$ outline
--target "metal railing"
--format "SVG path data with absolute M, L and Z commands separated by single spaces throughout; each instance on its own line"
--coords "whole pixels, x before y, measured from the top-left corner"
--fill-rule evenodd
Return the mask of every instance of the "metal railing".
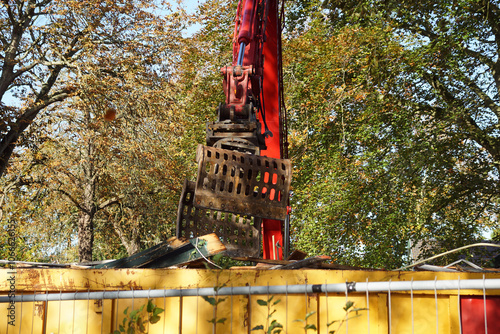
M 154 315 L 153 321 L 145 322 L 144 331 L 151 333 L 243 333 L 267 331 L 271 325 L 285 333 L 328 333 L 333 330 L 337 333 L 465 333 L 464 326 L 482 326 L 484 333 L 498 332 L 498 320 L 487 316 L 492 309 L 498 309 L 495 295 L 500 292 L 500 279 L 486 279 L 483 275 L 483 279 L 434 280 L 406 281 L 377 281 L 313 284 L 238 286 L 222 286 L 196 288 L 134 290 L 55 292 L 47 293 L 18 293 L 0 296 L 0 317 L 5 314 L 6 321 L 0 321 L 0 333 L 109 333 L 132 326 L 139 330 L 138 320 L 130 315 L 135 310 L 134 316 L 142 315 L 142 322 Z M 472 312 L 463 305 L 474 299 L 473 315 L 468 314 L 463 318 L 464 312 Z

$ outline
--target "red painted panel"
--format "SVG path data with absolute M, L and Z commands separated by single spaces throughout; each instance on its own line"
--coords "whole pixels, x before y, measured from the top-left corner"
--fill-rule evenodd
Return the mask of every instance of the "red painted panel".
M 460 298 L 461 309 L 462 331 L 465 334 L 481 334 L 486 333 L 485 328 L 484 305 L 484 301 L 482 296 L 469 296 Z M 500 334 L 500 297 L 492 296 L 488 296 L 486 299 L 486 305 L 487 327 L 488 334 Z
M 263 87 L 262 92 L 267 124 L 273 136 L 266 139 L 267 150 L 261 151 L 261 155 L 276 158 L 282 158 L 280 152 L 280 115 L 278 55 L 278 33 L 280 33 L 278 28 L 277 5 L 276 0 L 269 0 L 269 12 L 266 30 L 266 41 L 263 48 L 264 62 L 264 68 Z M 282 221 L 265 219 L 263 221 L 263 257 L 266 259 L 276 259 L 282 259 L 283 236 L 282 233 Z M 281 247 L 276 250 L 276 245 L 277 241 Z M 263 123 L 261 128 L 264 129 Z

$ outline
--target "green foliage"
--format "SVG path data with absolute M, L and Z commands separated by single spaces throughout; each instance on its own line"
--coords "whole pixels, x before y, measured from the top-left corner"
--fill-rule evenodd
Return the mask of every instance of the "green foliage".
M 485 228 L 498 229 L 500 148 L 498 126 L 500 117 L 499 92 L 497 27 L 500 23 L 498 3 L 464 0 L 456 2 L 414 1 L 299 0 L 287 3 L 288 24 L 284 36 L 284 65 L 286 101 L 289 110 L 290 152 L 294 167 L 292 189 L 292 236 L 296 247 L 312 255 L 327 254 L 337 263 L 362 266 L 396 268 L 412 262 L 408 247 L 419 248 L 421 257 L 476 241 Z M 0 152 L 2 163 L 12 163 L 0 181 L 0 217 L 4 227 L 9 220 L 17 222 L 17 259 L 68 262 L 78 260 L 78 241 L 88 240 L 85 259 L 101 259 L 125 256 L 157 243 L 172 233 L 182 179 L 194 177 L 196 144 L 204 141 L 204 122 L 215 119 L 215 108 L 224 98 L 219 69 L 230 62 L 235 1 L 211 0 L 204 2 L 193 16 L 167 10 L 164 18 L 154 15 L 156 2 L 128 1 L 105 4 L 101 1 L 71 1 L 33 2 L 37 14 L 22 11 L 30 7 L 2 4 L 0 18 L 7 40 L 15 40 L 12 32 L 20 33 L 19 50 L 5 57 L 1 77 L 13 79 L 2 83 L 0 94 L 5 120 L 0 126 L 0 138 L 13 138 L 19 149 Z M 181 33 L 186 24 L 198 24 L 201 29 L 186 38 Z M 13 30 L 14 21 L 24 17 L 28 30 Z M 10 106 L 4 97 L 12 94 L 21 103 Z M 11 133 L 22 122 L 22 135 Z M 6 229 L 0 229 L 0 240 L 7 240 Z M 19 15 L 7 16 L 8 7 Z
M 328 332 L 329 334 L 333 334 L 338 333 L 342 325 L 349 320 L 350 320 L 358 317 L 362 315 L 358 313 L 361 311 L 368 310 L 367 308 L 356 308 L 353 301 L 347 301 L 343 309 L 346 313 L 344 318 L 339 320 L 334 320 L 326 324 L 328 329 L 331 326 L 336 323 L 338 324 L 337 328 L 334 330 L 329 330 Z
M 226 317 L 220 318 L 218 316 L 218 307 L 220 303 L 224 302 L 227 298 L 222 298 L 218 296 L 218 293 L 219 289 L 225 286 L 225 284 L 219 284 L 214 287 L 215 293 L 216 294 L 212 297 L 206 296 L 202 296 L 203 299 L 208 303 L 213 306 L 213 318 L 206 320 L 210 323 L 212 323 L 214 333 L 216 332 L 217 324 L 224 324 L 227 319 Z M 217 283 L 218 281 L 218 277 L 219 277 L 217 272 Z
M 164 310 L 156 306 L 150 298 L 147 304 L 143 305 L 138 309 L 134 310 L 130 312 L 128 306 L 123 312 L 125 316 L 122 322 L 119 326 L 119 329 L 115 330 L 113 334 L 125 333 L 129 334 L 140 333 L 148 333 L 149 324 L 153 324 L 157 323 L 160 319 L 160 314 L 164 312 Z
M 312 311 L 307 313 L 304 319 L 297 319 L 293 321 L 296 322 L 301 322 L 303 325 L 304 332 L 307 334 L 307 331 L 310 330 L 317 331 L 317 329 L 315 325 L 313 324 L 308 324 L 307 322 L 309 317 L 310 317 L 315 314 L 316 314 L 316 311 Z
M 264 325 L 258 325 L 252 328 L 251 331 L 256 331 L 261 330 L 265 333 L 270 334 L 280 334 L 284 326 L 275 319 L 273 319 L 273 315 L 275 314 L 276 310 L 275 306 L 282 301 L 281 299 L 273 300 L 275 296 L 271 296 L 266 300 L 261 299 L 257 299 L 257 304 L 267 308 L 267 314 L 265 327 Z
M 420 257 L 477 241 L 485 227 L 497 226 L 499 175 L 497 129 L 499 110 L 497 102 L 499 82 L 492 71 L 498 58 L 496 43 L 489 43 L 497 17 L 493 3 L 489 13 L 480 2 L 468 1 L 458 4 L 448 2 L 332 1 L 298 1 L 293 6 L 291 16 L 308 18 L 303 25 L 299 19 L 293 30 L 289 31 L 284 46 L 285 78 L 290 121 L 291 158 L 294 162 L 292 232 L 296 247 L 312 255 L 327 254 L 336 262 L 353 265 L 394 268 L 411 261 L 408 245 L 421 245 Z
M 185 118 L 197 125 L 190 128 L 185 134 L 190 140 L 186 145 L 186 152 L 196 152 L 197 144 L 205 142 L 205 125 L 207 121 L 214 121 L 216 117 L 216 110 L 218 105 L 225 100 L 222 84 L 222 78 L 220 72 L 221 68 L 231 63 L 232 57 L 232 34 L 237 2 L 226 0 L 209 0 L 200 4 L 196 11 L 191 17 L 192 22 L 199 25 L 199 29 L 191 36 L 184 39 L 182 44 L 183 52 L 181 56 L 182 61 L 178 65 L 175 72 L 178 79 L 176 85 L 182 90 L 182 105 L 185 111 Z
M 226 298 L 217 298 L 213 297 L 203 296 L 203 299 L 209 303 L 209 304 L 213 306 L 217 306 L 220 303 L 226 300 Z
M 217 265 L 223 269 L 228 269 L 232 267 L 243 266 L 250 266 L 254 265 L 251 262 L 247 261 L 243 261 L 235 260 L 229 257 L 222 254 L 222 253 L 218 253 L 220 254 L 217 254 L 212 257 L 212 261 Z
M 382 60 L 389 59 L 399 52 L 397 45 L 390 48 L 375 47 L 384 42 L 386 31 L 377 28 L 369 29 L 347 28 L 332 37 L 325 23 L 317 22 L 310 30 L 300 37 L 290 42 L 288 57 L 292 57 L 291 63 L 295 83 L 290 91 L 295 107 L 291 113 L 291 157 L 295 164 L 292 199 L 294 208 L 292 219 L 293 234 L 296 247 L 312 254 L 333 254 L 334 261 L 354 265 L 377 265 L 394 261 L 398 264 L 406 246 L 403 237 L 394 233 L 406 233 L 406 217 L 398 215 L 410 202 L 395 201 L 392 196 L 404 193 L 396 182 L 396 172 L 389 169 L 391 162 L 387 156 L 389 150 L 399 144 L 397 132 L 383 126 L 381 118 L 372 112 L 377 108 L 392 109 L 391 104 L 379 98 L 380 90 L 369 90 L 366 86 L 371 79 L 372 54 L 378 51 Z M 397 130 L 408 126 L 403 118 Z

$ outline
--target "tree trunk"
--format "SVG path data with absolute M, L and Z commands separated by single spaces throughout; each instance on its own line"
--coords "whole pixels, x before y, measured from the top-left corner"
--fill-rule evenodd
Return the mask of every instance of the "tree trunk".
M 88 262 L 92 261 L 93 245 L 94 238 L 93 229 L 93 221 L 94 215 L 92 212 L 80 211 L 78 222 L 78 235 L 79 245 L 78 243 L 79 261 L 82 262 Z
M 79 258 L 80 262 L 85 262 L 92 261 L 93 246 L 94 236 L 93 232 L 94 222 L 94 217 L 98 209 L 96 203 L 96 187 L 98 178 L 97 171 L 94 164 L 95 162 L 95 148 L 90 135 L 87 141 L 87 145 L 82 151 L 82 157 L 83 181 L 81 185 L 83 188 L 82 204 L 80 206 L 80 210 L 78 224 L 78 242 Z M 86 113 L 87 124 L 90 124 L 90 113 Z
M 115 231 L 119 237 L 122 244 L 126 249 L 129 256 L 133 255 L 139 252 L 140 250 L 140 238 L 138 234 L 138 229 L 134 228 L 132 231 L 132 236 L 130 237 L 124 232 L 122 228 L 118 222 L 113 222 L 113 226 L 115 230 Z

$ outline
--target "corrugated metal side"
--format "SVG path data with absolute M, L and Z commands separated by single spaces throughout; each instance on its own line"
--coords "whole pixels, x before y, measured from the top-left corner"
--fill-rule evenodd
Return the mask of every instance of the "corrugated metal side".
M 460 328 L 458 297 L 462 298 L 462 310 L 467 310 L 467 316 L 462 315 L 463 325 L 468 326 L 468 319 L 483 321 L 480 314 L 471 314 L 475 310 L 480 313 L 483 298 L 483 290 L 439 291 L 428 291 L 370 293 L 368 299 L 365 293 L 333 294 L 275 295 L 273 301 L 281 300 L 271 307 L 272 318 L 282 324 L 286 333 L 299 333 L 304 332 L 306 314 L 317 312 L 307 318 L 307 325 L 314 325 L 321 334 L 339 328 L 341 333 L 389 333 L 389 325 L 392 333 L 436 333 L 458 333 Z M 15 294 L 74 292 L 79 291 L 171 289 L 223 286 L 251 286 L 340 283 L 351 282 L 385 282 L 430 280 L 483 279 L 483 274 L 460 273 L 359 271 L 310 270 L 274 270 L 234 269 L 221 271 L 190 269 L 114 269 L 92 270 L 70 269 L 18 269 L 15 274 Z M 88 300 L 15 303 L 15 312 L 9 309 L 9 304 L 0 304 L 0 333 L 111 333 L 122 322 L 125 308 L 136 309 L 147 303 L 147 299 L 122 299 L 98 301 Z M 215 329 L 216 333 L 249 333 L 251 329 L 259 325 L 267 326 L 268 310 L 259 300 L 266 300 L 272 296 L 236 296 L 226 296 L 217 306 L 216 314 L 213 306 L 201 297 L 189 297 L 155 298 L 154 303 L 159 307 L 165 309 L 159 322 L 149 327 L 149 333 L 214 333 L 212 319 L 220 320 Z M 342 320 L 346 314 L 343 309 L 347 301 L 353 301 L 358 308 L 367 308 L 346 323 L 335 322 L 328 326 L 334 320 Z M 11 292 L 12 272 L 7 269 L 0 269 L 0 295 L 6 295 Z M 487 300 L 497 300 L 500 290 L 486 291 Z M 477 305 L 465 308 L 466 298 L 478 298 Z M 500 274 L 486 274 L 484 278 L 500 278 Z M 495 332 L 488 318 L 488 333 Z M 496 303 L 491 306 L 492 310 L 498 312 Z M 11 325 L 9 314 L 13 314 Z

